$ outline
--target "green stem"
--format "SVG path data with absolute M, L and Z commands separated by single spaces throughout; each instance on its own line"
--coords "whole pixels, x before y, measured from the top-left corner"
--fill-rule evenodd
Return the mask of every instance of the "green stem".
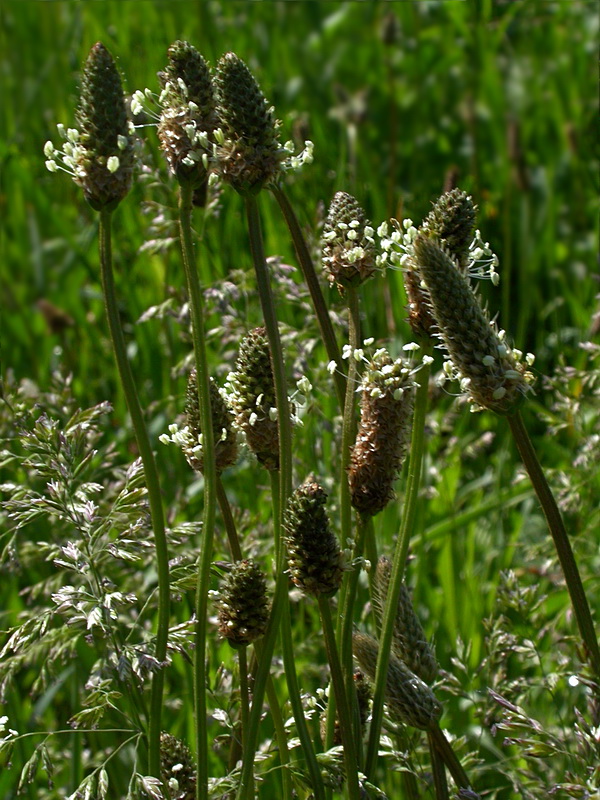
M 218 475 L 216 484 L 217 498 L 226 532 L 233 560 L 240 561 L 243 557 L 235 523 L 229 502 L 220 475 Z
M 125 341 L 119 317 L 112 265 L 112 251 L 111 232 L 112 212 L 102 208 L 100 212 L 99 237 L 101 272 L 105 307 L 114 354 L 133 427 L 146 481 L 155 548 L 158 585 L 158 614 L 156 638 L 155 657 L 161 666 L 153 675 L 148 730 L 148 769 L 151 776 L 160 777 L 160 741 L 164 680 L 164 665 L 166 658 L 170 611 L 168 550 L 160 485 L 156 464 L 127 355 Z
M 204 497 L 203 524 L 201 534 L 195 609 L 196 616 L 195 635 L 194 693 L 197 764 L 197 779 L 196 794 L 197 800 L 205 800 L 208 796 L 208 752 L 206 691 L 207 679 L 206 656 L 208 594 L 213 546 L 216 505 L 216 477 L 215 456 L 210 399 L 210 381 L 204 332 L 203 298 L 195 262 L 191 228 L 192 190 L 190 185 L 180 184 L 179 218 L 182 255 L 189 296 L 200 411 L 203 455 Z
M 280 461 L 277 479 L 272 481 L 274 505 L 277 509 L 274 521 L 276 548 L 278 554 L 275 592 L 271 613 L 262 646 L 263 655 L 258 665 L 254 687 L 252 707 L 249 721 L 248 740 L 244 747 L 242 771 L 238 793 L 239 800 L 250 800 L 250 781 L 252 776 L 264 695 L 278 631 L 281 622 L 284 657 L 291 704 L 312 782 L 312 787 L 316 800 L 325 800 L 325 793 L 321 775 L 305 721 L 295 673 L 289 612 L 288 577 L 284 569 L 283 548 L 281 541 L 282 517 L 287 498 L 291 494 L 292 474 L 292 437 L 283 354 L 269 275 L 264 253 L 260 220 L 256 197 L 245 197 L 245 204 L 248 223 L 250 246 L 265 326 L 270 347 L 277 407 Z
M 293 787 L 292 776 L 289 767 L 290 761 L 285 724 L 282 715 L 276 690 L 271 676 L 269 675 L 266 687 L 267 696 L 272 720 L 274 726 L 278 749 L 280 762 L 282 767 L 283 793 L 284 800 L 292 800 L 293 794 Z M 254 643 L 254 648 L 259 661 L 262 657 L 262 641 L 258 641 Z
M 249 697 L 248 674 L 247 654 L 246 647 L 243 646 L 238 649 L 238 661 L 240 684 L 240 705 L 241 727 L 241 742 L 243 748 L 248 729 L 249 711 Z M 254 792 L 254 787 L 251 786 L 252 792 Z
M 428 732 L 428 739 L 430 754 L 432 772 L 435 790 L 436 800 L 450 800 L 444 763 L 432 737 L 431 733 Z
M 352 511 L 347 472 L 350 461 L 351 450 L 356 436 L 355 393 L 357 374 L 357 363 L 352 353 L 359 347 L 360 335 L 359 300 L 357 290 L 349 286 L 346 291 L 349 319 L 349 340 L 350 354 L 344 406 L 341 451 L 340 484 L 340 521 L 342 546 L 346 548 L 352 539 Z M 358 737 L 355 690 L 353 676 L 352 637 L 353 611 L 361 565 L 355 563 L 354 570 L 345 574 L 340 593 L 339 607 L 342 611 L 337 621 L 337 638 L 340 645 L 342 665 L 349 705 L 353 711 L 352 718 L 354 722 L 355 733 Z M 364 526 L 360 521 L 353 551 L 353 562 L 362 557 L 364 542 Z M 333 733 L 334 715 L 332 704 L 335 700 L 335 694 L 330 692 L 330 707 L 328 711 L 326 743 L 328 749 L 331 745 Z M 358 755 L 363 755 L 360 747 Z
M 444 733 L 436 722 L 428 731 L 429 742 L 433 743 L 450 773 L 458 789 L 469 789 L 472 791 L 470 782 L 451 745 L 448 741 Z
M 308 768 L 314 784 L 321 777 L 319 768 L 306 720 L 297 678 L 292 636 L 291 617 L 289 596 L 286 592 L 283 602 L 281 629 L 281 636 L 285 674 L 288 690 L 289 700 L 296 726 L 297 733 L 301 743 L 302 751 L 306 760 Z M 273 471 L 271 475 L 274 515 L 281 501 L 280 482 L 281 474 Z M 284 559 L 285 546 L 280 532 L 275 538 L 279 543 L 281 563 Z M 284 564 L 282 562 L 279 569 L 283 571 Z
M 565 526 L 556 502 L 540 464 L 520 413 L 507 417 L 510 428 L 523 462 L 543 510 L 560 562 L 581 636 L 587 652 L 588 658 L 597 680 L 600 680 L 600 649 L 589 606 L 580 575 Z
M 429 365 L 423 365 L 418 375 L 418 387 L 416 392 L 408 470 L 407 486 L 401 526 L 394 553 L 392 570 L 382 622 L 372 709 L 372 717 L 367 748 L 365 771 L 368 778 L 373 776 L 379 748 L 379 740 L 381 728 L 386 680 L 393 632 L 394 620 L 401 588 L 410 538 L 413 531 L 422 467 L 424 444 L 424 432 L 430 369 Z M 431 344 L 423 341 L 421 355 L 429 355 L 431 351 Z
M 330 318 L 312 260 L 306 242 L 294 211 L 287 197 L 279 185 L 273 184 L 270 188 L 278 203 L 288 226 L 294 245 L 299 263 L 303 273 L 312 301 L 329 360 L 335 361 L 337 368 L 334 377 L 335 388 L 340 409 L 343 413 L 346 388 L 345 372 L 343 363 Z
M 249 233 L 250 247 L 256 275 L 258 292 L 271 353 L 278 419 L 280 461 L 279 468 L 281 476 L 281 500 L 280 519 L 287 498 L 291 492 L 292 478 L 292 434 L 283 354 L 269 272 L 265 258 L 258 205 L 255 197 L 246 197 L 245 201 Z
M 331 681 L 336 698 L 344 756 L 348 790 L 349 800 L 358 800 L 360 793 L 358 780 L 357 759 L 353 729 L 351 712 L 344 684 L 344 678 L 337 648 L 329 600 L 319 594 L 318 601 L 331 677 Z

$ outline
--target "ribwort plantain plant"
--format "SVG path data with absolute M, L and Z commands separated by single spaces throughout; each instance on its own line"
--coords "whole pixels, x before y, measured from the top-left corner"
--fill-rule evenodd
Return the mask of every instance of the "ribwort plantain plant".
M 247 64 L 230 51 L 212 68 L 192 44 L 179 40 L 170 45 L 157 92 L 139 90 L 131 97 L 131 114 L 153 119 L 164 164 L 141 167 L 176 191 L 181 270 L 176 318 L 188 352 L 172 370 L 173 383 L 185 375 L 186 387 L 142 410 L 119 315 L 112 264 L 112 216 L 131 188 L 142 152 L 114 60 L 102 44 L 94 44 L 83 70 L 77 130 L 59 127 L 65 145 L 44 147 L 48 170 L 69 172 L 99 219 L 100 265 L 108 328 L 140 458 L 121 464 L 109 425 L 109 404 L 78 411 L 68 378 L 47 394 L 8 385 L 0 420 L 6 478 L 2 564 L 9 573 L 33 575 L 22 589 L 22 618 L 11 620 L 0 651 L 0 700 L 11 713 L 0 717 L 0 757 L 21 766 L 14 790 L 36 796 L 39 767 L 56 780 L 46 797 L 187 800 L 273 798 L 448 798 L 509 797 L 510 787 L 541 792 L 544 787 L 535 759 L 556 759 L 565 775 L 547 778 L 547 792 L 590 798 L 597 789 L 600 654 L 591 609 L 561 513 L 536 457 L 519 409 L 533 394 L 533 358 L 512 347 L 473 289 L 475 278 L 498 283 L 500 263 L 477 229 L 477 207 L 461 188 L 442 194 L 418 228 L 409 219 L 372 225 L 359 199 L 342 190 L 333 195 L 320 234 L 320 270 L 287 195 L 293 172 L 314 158 L 311 142 L 300 155 L 279 140 L 281 126 Z M 507 420 L 548 522 L 583 644 L 550 617 L 554 606 L 527 584 L 527 564 L 516 550 L 511 568 L 502 572 L 490 616 L 478 622 L 486 630 L 485 651 L 472 652 L 468 641 L 445 653 L 430 637 L 447 642 L 443 618 L 433 618 L 423 560 L 429 544 L 421 523 L 436 500 L 430 479 L 442 449 L 434 450 L 436 432 L 457 420 L 440 412 L 440 387 L 452 379 L 459 383 L 461 401 Z M 407 305 L 407 340 L 378 341 L 361 331 L 369 289 L 401 269 Z M 219 283 L 206 237 L 221 202 L 244 211 L 246 226 L 239 225 L 239 259 L 253 266 L 245 275 L 236 267 Z M 303 277 L 286 282 L 281 259 L 267 258 L 261 216 L 270 191 L 275 198 Z M 526 705 L 564 691 L 564 683 L 580 691 L 571 727 L 540 723 Z M 19 731 L 11 723 L 22 701 L 18 680 L 39 670 L 29 689 L 38 709 Z M 157 413 L 169 414 L 176 403 L 181 414 L 156 441 L 173 447 L 158 466 L 153 450 Z M 64 706 L 54 731 L 37 722 L 55 694 Z M 547 662 L 523 632 L 529 623 L 554 645 Z M 297 293 L 307 332 L 290 326 L 290 286 Z M 225 305 L 233 321 L 225 338 L 212 322 Z M 593 436 L 579 448 L 578 460 L 591 472 Z M 590 370 L 577 380 L 590 395 L 596 390 Z M 553 573 L 554 554 L 540 541 L 545 568 Z M 431 379 L 437 349 L 444 357 L 436 385 Z M 504 756 L 495 732 L 506 732 L 505 748 L 521 748 Z M 320 337 L 326 359 L 316 364 Z M 561 501 L 569 511 L 577 490 Z

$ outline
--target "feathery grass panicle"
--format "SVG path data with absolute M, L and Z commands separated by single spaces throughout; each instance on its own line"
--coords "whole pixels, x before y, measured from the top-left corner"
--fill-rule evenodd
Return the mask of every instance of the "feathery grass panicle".
M 206 192 L 210 158 L 212 151 L 212 139 L 216 121 L 216 106 L 210 69 L 201 54 L 189 43 L 177 40 L 168 49 L 169 64 L 159 76 L 164 87 L 160 98 L 162 109 L 158 131 L 160 144 L 170 168 L 179 182 L 189 183 L 196 191 L 200 189 Z
M 395 655 L 407 665 L 412 672 L 422 679 L 425 683 L 430 684 L 435 681 L 438 671 L 437 661 L 413 607 L 409 591 L 406 584 L 402 581 L 399 598 L 394 620 L 392 647 Z M 392 564 L 385 556 L 381 556 L 376 566 L 373 588 L 373 604 L 380 620 L 382 619 L 392 572 Z
M 471 287 L 467 277 L 460 271 L 451 255 L 436 241 L 420 233 L 413 242 L 415 264 L 426 285 L 430 301 L 442 341 L 450 357 L 455 374 L 449 368 L 449 374 L 460 379 L 462 387 L 476 407 L 489 409 L 501 415 L 515 413 L 528 391 L 533 377 L 527 369 L 527 364 L 520 361 L 521 352 L 511 350 L 504 340 L 504 335 L 488 317 Z
M 248 446 L 256 456 L 259 462 L 269 470 L 277 470 L 279 466 L 279 441 L 275 390 L 270 351 L 265 328 L 259 327 L 250 331 L 241 344 L 235 370 L 227 378 L 230 403 L 234 411 L 238 428 L 244 432 Z
M 361 419 L 355 442 L 351 454 L 348 475 L 352 504 L 361 514 L 373 516 L 380 512 L 394 496 L 393 485 L 398 475 L 410 436 L 414 389 L 414 383 L 411 368 L 401 359 L 393 360 L 385 349 L 377 350 L 364 373 L 361 386 Z
M 210 387 L 210 397 L 216 469 L 219 473 L 236 462 L 238 454 L 237 436 L 233 425 L 234 421 L 234 416 L 216 383 L 211 378 Z M 182 448 L 190 466 L 196 471 L 203 472 L 201 421 L 196 370 L 190 372 L 186 389 L 185 411 L 189 435 L 182 444 Z
M 353 196 L 345 192 L 337 192 L 332 200 L 324 226 L 322 241 L 322 262 L 330 283 L 335 283 L 342 294 L 344 287 L 358 287 L 374 273 L 376 268 L 374 231 L 361 206 Z
M 412 727 L 422 730 L 427 730 L 435 727 L 442 713 L 442 708 L 431 689 L 400 660 L 391 652 L 390 657 L 385 688 L 385 701 L 392 717 Z M 379 644 L 374 638 L 356 631 L 353 636 L 353 651 L 361 669 L 373 683 L 375 679 Z
M 277 133 L 278 123 L 274 117 L 273 112 L 247 65 L 235 54 L 230 52 L 224 55 L 218 62 L 215 80 L 218 121 L 221 133 L 217 135 L 216 153 L 222 178 L 243 196 L 255 195 L 267 184 L 275 180 L 281 169 L 281 163 L 288 154 L 280 145 Z
M 234 563 L 222 586 L 218 603 L 219 633 L 235 648 L 247 645 L 264 635 L 267 626 L 269 614 L 269 605 L 265 575 L 253 560 L 245 559 Z
M 327 494 L 311 475 L 303 484 L 296 489 L 289 499 L 284 518 L 284 527 L 288 552 L 289 569 L 293 582 L 307 594 L 329 597 L 336 593 L 341 583 L 344 566 L 344 556 L 331 529 L 325 506 Z
M 196 800 L 196 785 L 197 781 L 195 764 L 191 750 L 184 742 L 170 734 L 163 732 L 160 739 L 161 777 L 168 790 L 170 800 Z

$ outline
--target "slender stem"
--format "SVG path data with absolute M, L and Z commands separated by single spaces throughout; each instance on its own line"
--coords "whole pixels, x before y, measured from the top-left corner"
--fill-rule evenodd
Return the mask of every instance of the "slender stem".
M 243 748 L 248 729 L 249 709 L 249 697 L 248 674 L 247 653 L 246 646 L 241 646 L 238 651 L 238 661 L 240 685 L 240 705 L 241 727 L 241 740 Z M 251 787 L 253 792 L 255 787 Z
M 292 635 L 289 595 L 286 594 L 282 604 L 281 638 L 282 644 L 285 675 L 288 688 L 289 699 L 298 735 L 310 774 L 314 782 L 321 776 L 313 745 L 307 725 L 298 682 L 295 663 Z M 273 502 L 274 513 L 280 501 L 280 474 L 274 471 L 271 474 Z M 284 559 L 284 544 L 280 534 L 274 538 L 279 541 L 282 562 Z M 280 568 L 283 572 L 283 563 Z
M 555 499 L 546 479 L 523 421 L 521 414 L 518 412 L 507 418 L 512 434 L 545 516 L 560 562 L 581 636 L 591 665 L 597 679 L 600 679 L 600 649 L 589 606 L 567 532 Z
M 437 723 L 428 730 L 428 738 L 435 746 L 458 788 L 467 789 L 471 789 L 471 784 L 451 745 L 448 741 L 444 733 Z
M 295 673 L 289 613 L 288 577 L 284 569 L 283 548 L 281 544 L 282 517 L 287 498 L 291 492 L 292 474 L 292 436 L 283 355 L 269 273 L 265 259 L 258 206 L 255 197 L 245 197 L 251 251 L 265 326 L 270 347 L 277 407 L 280 461 L 278 478 L 272 482 L 275 513 L 274 526 L 278 555 L 275 593 L 270 618 L 262 645 L 263 655 L 258 665 L 248 729 L 248 739 L 244 747 L 242 770 L 238 795 L 239 800 L 250 800 L 250 780 L 253 773 L 254 758 L 257 745 L 261 712 L 267 680 L 280 622 L 290 701 L 312 781 L 312 788 L 317 800 L 324 800 L 325 794 L 321 775 L 306 724 Z
M 258 205 L 255 197 L 247 197 L 245 200 L 251 252 L 255 269 L 257 284 L 265 326 L 270 347 L 277 407 L 280 457 L 279 470 L 281 474 L 281 516 L 287 498 L 291 492 L 292 472 L 291 456 L 292 452 L 292 437 L 283 354 L 269 272 L 265 258 Z
M 269 675 L 267 682 L 266 688 L 270 711 L 275 731 L 279 755 L 280 763 L 282 767 L 283 793 L 284 800 L 292 800 L 293 794 L 293 787 L 292 776 L 289 768 L 290 760 L 287 737 L 284 720 L 282 715 L 276 690 L 271 676 Z M 254 645 L 255 652 L 259 660 L 262 658 L 262 641 L 256 641 Z
M 360 793 L 358 779 L 357 760 L 351 713 L 345 688 L 343 674 L 337 648 L 329 600 L 319 594 L 318 601 L 331 677 L 331 681 L 336 698 L 344 755 L 349 799 L 358 800 Z
M 216 484 L 217 498 L 226 531 L 229 544 L 233 560 L 236 561 L 242 560 L 243 557 L 235 523 L 229 502 L 220 475 L 218 475 Z
M 299 263 L 309 290 L 329 360 L 335 361 L 337 368 L 334 377 L 335 388 L 340 409 L 343 413 L 346 385 L 343 363 L 330 318 L 312 260 L 303 234 L 293 209 L 285 193 L 279 185 L 275 184 L 270 187 L 279 205 L 288 226 L 294 245 Z
M 436 800 L 450 800 L 444 763 L 432 737 L 431 733 L 428 732 L 428 738 L 432 771 Z
M 196 794 L 197 800 L 206 800 L 208 793 L 208 755 L 206 690 L 207 680 L 206 653 L 208 594 L 213 546 L 216 505 L 216 475 L 214 443 L 210 397 L 210 386 L 204 330 L 203 298 L 195 262 L 191 228 L 192 190 L 190 185 L 180 184 L 179 218 L 182 254 L 189 296 L 200 411 L 203 456 L 204 494 L 203 524 L 201 535 L 195 610 L 196 614 L 195 637 L 194 691 L 197 764 L 197 779 Z
M 365 771 L 368 778 L 373 775 L 378 753 L 386 681 L 392 638 L 395 613 L 398 603 L 410 538 L 413 531 L 422 467 L 424 444 L 424 432 L 430 369 L 429 365 L 424 365 L 418 375 L 418 387 L 416 392 L 408 470 L 407 486 L 401 526 L 394 553 L 392 570 L 382 622 L 372 709 L 372 717 L 367 748 Z M 422 355 L 429 355 L 431 351 L 431 344 L 422 342 Z
M 111 232 L 112 212 L 102 208 L 100 212 L 99 239 L 101 271 L 104 301 L 115 358 L 133 427 L 146 481 L 155 548 L 158 586 L 158 606 L 155 657 L 161 666 L 152 676 L 150 711 L 148 727 L 148 770 L 153 777 L 160 777 L 160 746 L 161 718 L 163 702 L 164 674 L 163 666 L 166 659 L 170 612 L 168 550 L 159 478 L 153 451 L 150 442 L 135 384 L 127 356 L 125 341 L 119 317 L 112 265 L 112 251 Z

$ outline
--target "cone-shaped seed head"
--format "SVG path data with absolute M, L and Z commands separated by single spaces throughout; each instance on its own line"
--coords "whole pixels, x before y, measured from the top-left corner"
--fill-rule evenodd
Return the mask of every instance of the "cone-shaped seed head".
M 244 62 L 233 53 L 227 53 L 218 62 L 215 83 L 217 96 L 219 124 L 223 133 L 225 140 L 218 153 L 220 167 L 224 180 L 243 196 L 257 194 L 264 185 L 273 181 L 279 173 L 282 159 L 285 155 L 279 144 L 277 133 L 277 124 L 270 108 L 254 77 Z
M 372 516 L 380 512 L 394 496 L 393 485 L 398 475 L 410 436 L 414 387 L 407 367 L 401 360 L 393 361 L 385 351 L 379 351 L 365 371 L 362 382 L 361 419 L 355 443 L 352 450 L 348 474 L 352 505 L 362 514 Z
M 341 292 L 345 286 L 357 287 L 375 272 L 375 247 L 372 228 L 362 208 L 353 196 L 344 192 L 338 192 L 332 200 L 324 226 L 322 242 L 322 259 L 329 281 L 336 284 Z
M 421 278 L 409 259 L 403 275 L 405 290 L 407 295 L 409 316 L 408 320 L 415 337 L 425 339 L 433 337 L 436 330 L 436 323 L 432 313 L 427 291 L 421 284 Z
M 502 415 L 510 414 L 516 411 L 529 387 L 525 377 L 526 371 L 523 365 L 518 363 L 500 338 L 484 312 L 467 279 L 456 266 L 455 262 L 439 244 L 425 235 L 418 235 L 414 243 L 414 258 L 419 273 L 425 281 L 433 311 L 441 337 L 453 363 L 463 378 L 462 384 L 474 403 Z
M 403 581 L 400 589 L 400 593 L 394 619 L 392 646 L 395 655 L 408 666 L 408 668 L 426 683 L 430 684 L 436 679 L 438 669 L 435 657 L 414 610 L 408 588 Z M 374 582 L 373 604 L 380 621 L 382 621 L 386 603 L 392 570 L 392 564 L 385 556 L 381 556 L 376 567 Z
M 241 345 L 235 371 L 227 378 L 231 388 L 231 403 L 235 413 L 237 426 L 244 431 L 248 445 L 261 464 L 271 471 L 279 468 L 279 440 L 277 419 L 273 411 L 276 407 L 275 387 L 269 347 L 265 328 L 257 328 L 249 332 Z
M 235 562 L 221 589 L 218 607 L 219 633 L 235 648 L 248 645 L 263 635 L 267 626 L 269 615 L 266 580 L 263 572 L 251 559 Z
M 462 269 L 467 265 L 469 246 L 474 236 L 477 210 L 471 197 L 458 188 L 445 193 L 437 200 L 422 227 L 431 233 L 457 262 Z
M 163 109 L 158 130 L 160 143 L 170 168 L 179 182 L 190 183 L 196 190 L 205 189 L 208 178 L 207 169 L 201 158 L 210 156 L 211 140 L 216 120 L 216 106 L 210 69 L 201 54 L 188 42 L 176 41 L 168 49 L 169 64 L 160 76 L 164 86 L 161 98 Z
M 225 468 L 235 463 L 237 459 L 238 450 L 236 433 L 233 427 L 234 416 L 221 395 L 215 382 L 211 378 L 210 385 L 210 396 L 216 468 L 218 472 L 222 472 Z M 184 447 L 184 453 L 192 469 L 203 473 L 202 447 L 198 440 L 201 433 L 201 422 L 196 371 L 192 370 L 189 377 L 186 392 L 185 413 L 193 444 L 191 447 Z
M 196 775 L 195 760 L 189 747 L 180 740 L 170 734 L 162 732 L 160 740 L 161 778 L 169 790 L 169 797 L 173 800 L 195 800 L 196 794 Z
M 314 595 L 332 596 L 338 589 L 341 582 L 343 570 L 343 556 L 335 536 L 331 531 L 325 507 L 327 495 L 314 478 L 310 477 L 289 498 L 284 518 L 284 529 L 286 536 L 290 574 L 294 583 L 307 594 Z
M 103 44 L 97 43 L 92 48 L 83 69 L 80 102 L 77 112 L 77 120 L 80 135 L 79 145 L 76 149 L 76 182 L 82 187 L 86 199 L 95 210 L 115 208 L 128 192 L 131 186 L 134 157 L 133 139 L 128 120 L 121 79 L 113 58 Z
M 385 689 L 385 700 L 391 716 L 397 720 L 420 730 L 428 730 L 435 726 L 442 713 L 442 708 L 430 688 L 391 652 L 390 656 Z M 361 669 L 373 683 L 375 679 L 379 646 L 378 642 L 370 636 L 356 632 L 353 636 L 353 651 Z

